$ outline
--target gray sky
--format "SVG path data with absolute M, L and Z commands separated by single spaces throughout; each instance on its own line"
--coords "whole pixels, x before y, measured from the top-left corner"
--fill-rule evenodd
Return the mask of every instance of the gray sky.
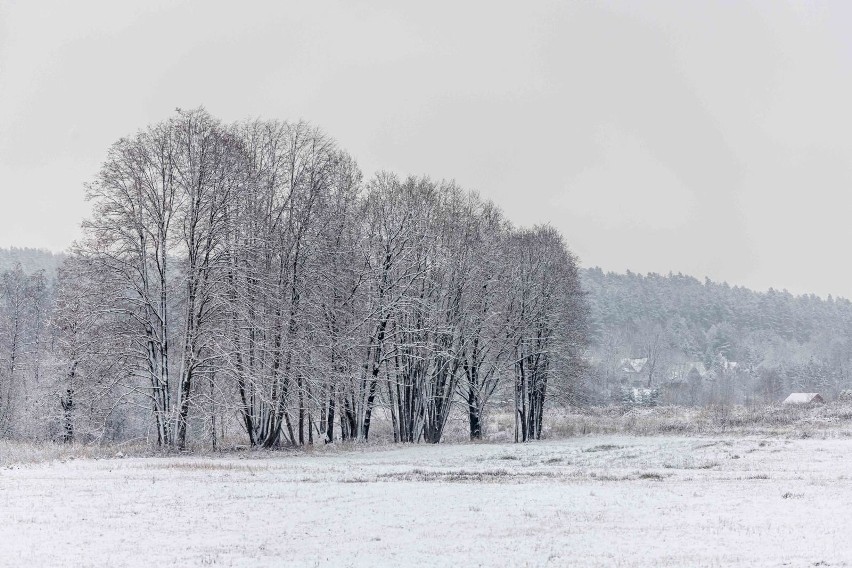
M 0 246 L 33 246 L 62 250 L 78 235 L 80 219 L 88 212 L 82 185 L 94 175 L 112 142 L 181 108 L 203 106 L 225 121 L 254 117 L 306 119 L 322 127 L 358 159 L 367 176 L 380 169 L 452 179 L 496 201 L 517 224 L 548 222 L 559 228 L 585 265 L 617 270 L 680 272 L 756 287 L 852 296 L 852 270 L 847 251 L 852 240 L 852 55 L 852 3 L 718 2 L 313 2 L 225 3 L 203 2 L 36 2 L 0 0 Z

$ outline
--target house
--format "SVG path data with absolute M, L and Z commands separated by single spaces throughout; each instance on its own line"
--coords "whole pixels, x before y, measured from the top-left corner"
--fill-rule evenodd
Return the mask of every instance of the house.
M 784 405 L 798 405 L 817 404 L 821 404 L 825 402 L 819 393 L 791 393 L 783 402 Z
M 646 374 L 648 370 L 648 357 L 643 358 L 630 358 L 622 359 L 620 363 L 621 369 L 621 383 L 632 387 L 639 388 L 647 386 L 648 379 Z
M 648 361 L 648 357 L 642 358 L 630 358 L 622 359 L 620 364 L 622 372 L 629 374 L 638 374 L 642 372 Z
M 664 391 L 664 400 L 670 404 L 695 404 L 699 403 L 705 380 L 710 382 L 713 378 L 712 373 L 708 370 L 703 362 L 694 361 L 681 364 L 674 365 L 669 368 L 662 386 Z
M 667 376 L 667 382 L 675 384 L 681 384 L 696 383 L 708 377 L 708 371 L 703 362 L 690 362 L 674 366 L 669 369 Z

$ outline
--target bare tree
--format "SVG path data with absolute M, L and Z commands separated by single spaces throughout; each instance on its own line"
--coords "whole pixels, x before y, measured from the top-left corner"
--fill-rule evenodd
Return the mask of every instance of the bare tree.
M 575 261 L 553 229 L 514 230 L 495 206 L 451 183 L 379 173 L 363 189 L 357 164 L 321 131 L 303 122 L 254 121 L 225 126 L 200 109 L 182 112 L 115 144 L 89 191 L 94 211 L 62 282 L 60 322 L 66 388 L 61 399 L 65 439 L 74 437 L 80 385 L 101 381 L 106 375 L 91 354 L 98 351 L 120 378 L 104 383 L 98 391 L 123 400 L 146 397 L 159 446 L 189 446 L 195 423 L 214 446 L 229 414 L 236 416 L 251 445 L 267 447 L 342 439 L 367 441 L 376 412 L 389 416 L 395 440 L 439 442 L 455 404 L 465 406 L 473 439 L 482 437 L 484 412 L 505 378 L 513 377 L 524 439 L 541 435 L 541 418 L 548 389 L 571 383 L 584 338 Z

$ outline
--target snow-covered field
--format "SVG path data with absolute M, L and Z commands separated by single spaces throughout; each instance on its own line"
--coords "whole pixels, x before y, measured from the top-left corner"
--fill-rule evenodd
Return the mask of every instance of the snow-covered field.
M 176 457 L 64 460 L 0 468 L 0 566 L 453 566 L 852 566 L 852 440 L 598 436 L 520 445 L 498 444 L 347 448 L 324 448 L 311 453 L 241 454 L 222 458 Z

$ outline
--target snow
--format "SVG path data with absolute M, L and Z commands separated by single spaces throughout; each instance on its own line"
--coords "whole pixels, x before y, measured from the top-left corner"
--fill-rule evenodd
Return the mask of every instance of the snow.
M 817 393 L 791 393 L 783 402 L 783 404 L 808 404 L 814 402 L 822 402 L 822 397 Z
M 257 454 L 249 452 L 222 457 L 171 457 L 67 460 L 0 468 L 0 566 L 149 566 L 153 565 L 292 566 L 700 566 L 849 566 L 852 561 L 852 539 L 847 538 L 852 515 L 852 440 L 598 436 L 527 444 L 465 444 L 346 448 L 330 447 L 301 453 Z
M 648 361 L 647 357 L 643 358 L 632 358 L 634 359 L 627 358 L 621 360 L 622 371 L 630 373 L 640 373 Z

